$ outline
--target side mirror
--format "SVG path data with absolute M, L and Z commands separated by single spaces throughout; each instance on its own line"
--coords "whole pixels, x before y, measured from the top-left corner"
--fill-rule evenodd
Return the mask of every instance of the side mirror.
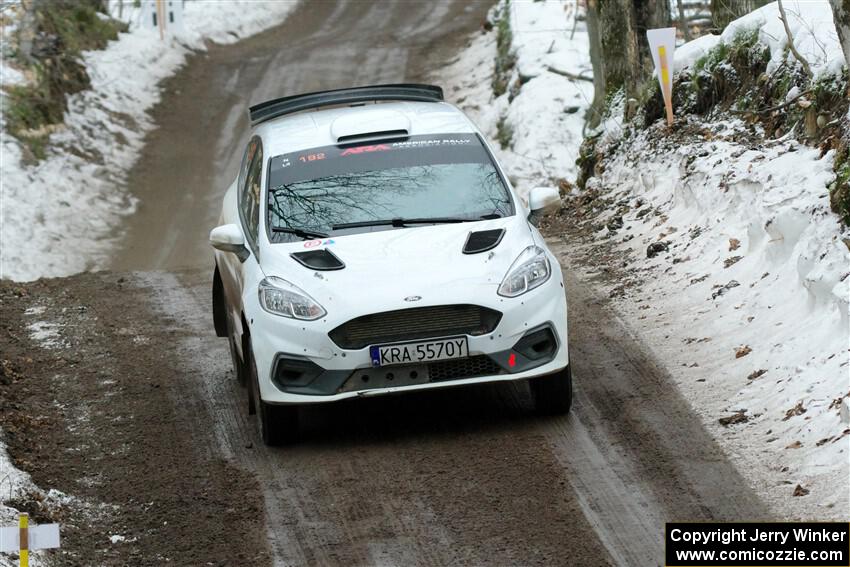
M 530 190 L 528 198 L 529 207 L 532 217 L 538 218 L 546 214 L 554 213 L 560 208 L 561 202 L 560 194 L 557 188 L 551 187 L 535 187 Z
M 239 226 L 235 224 L 227 224 L 212 229 L 209 236 L 210 243 L 215 249 L 236 254 L 239 259 L 244 262 L 247 258 L 249 253 L 245 245 L 244 237 Z

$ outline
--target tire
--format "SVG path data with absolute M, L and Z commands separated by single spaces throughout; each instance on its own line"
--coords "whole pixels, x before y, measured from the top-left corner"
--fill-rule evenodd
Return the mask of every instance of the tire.
M 298 413 L 297 406 L 285 406 L 269 404 L 261 400 L 259 392 L 258 374 L 249 341 L 247 343 L 246 356 L 249 375 L 249 414 L 254 414 L 257 423 L 258 431 L 265 445 L 270 446 L 277 446 L 295 443 L 298 436 Z
M 227 334 L 234 375 L 239 384 L 244 387 L 247 383 L 247 378 L 248 372 L 244 363 L 236 347 L 236 338 L 230 318 L 229 316 L 227 319 Z M 243 356 L 245 351 L 244 344 L 243 346 Z
M 214 271 L 214 276 L 212 288 L 212 303 L 213 319 L 216 336 L 220 337 L 224 337 L 228 336 L 228 320 L 223 286 L 217 265 Z
M 544 415 L 563 415 L 568 414 L 571 408 L 573 395 L 572 384 L 571 367 L 569 366 L 556 373 L 531 379 L 530 385 L 537 413 Z

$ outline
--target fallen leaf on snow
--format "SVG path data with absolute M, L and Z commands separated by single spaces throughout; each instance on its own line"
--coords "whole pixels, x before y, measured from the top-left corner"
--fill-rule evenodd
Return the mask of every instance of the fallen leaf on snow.
M 744 345 L 735 349 L 735 358 L 737 359 L 747 355 L 751 353 L 752 349 L 748 345 Z
M 740 410 L 736 412 L 729 416 L 718 419 L 718 422 L 725 427 L 735 424 L 748 422 L 749 418 L 746 414 L 746 410 Z
M 802 487 L 802 485 L 798 484 L 795 488 L 792 495 L 796 497 L 808 495 L 810 492 L 810 490 L 806 488 Z
M 754 371 L 750 374 L 748 375 L 747 379 L 750 380 L 754 380 L 764 375 L 767 371 L 766 369 L 760 369 Z
M 742 256 L 734 256 L 727 258 L 724 262 L 724 268 L 728 268 L 730 267 L 742 259 Z
M 795 449 L 800 448 L 804 445 L 798 440 L 790 444 L 785 447 L 787 449 Z
M 792 417 L 800 415 L 808 411 L 803 407 L 803 403 L 801 399 L 793 408 L 786 411 L 785 418 L 784 416 L 783 421 L 787 421 Z
M 735 238 L 730 238 L 729 241 L 729 251 L 732 251 L 737 250 L 740 246 L 740 240 L 739 240 Z

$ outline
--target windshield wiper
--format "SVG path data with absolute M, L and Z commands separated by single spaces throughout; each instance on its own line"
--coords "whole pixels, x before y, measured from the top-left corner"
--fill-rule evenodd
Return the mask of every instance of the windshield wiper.
M 337 224 L 332 226 L 333 230 L 352 228 L 375 226 L 384 226 L 403 227 L 413 224 L 440 224 L 453 223 L 470 222 L 475 219 L 468 219 L 453 217 L 433 217 L 431 218 L 399 218 L 356 222 Z
M 273 226 L 271 229 L 273 233 L 281 233 L 292 234 L 304 239 L 323 238 L 329 237 L 330 236 L 326 233 L 303 228 L 293 227 L 283 227 Z

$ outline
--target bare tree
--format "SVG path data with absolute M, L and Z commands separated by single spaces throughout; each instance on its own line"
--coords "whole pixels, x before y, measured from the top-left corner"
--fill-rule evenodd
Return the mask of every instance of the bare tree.
M 850 0 L 830 0 L 832 8 L 834 23 L 842 48 L 844 55 L 846 67 L 850 70 Z
M 29 63 L 33 61 L 33 52 L 35 40 L 38 30 L 37 9 L 42 2 L 39 0 L 22 0 L 21 5 L 23 12 L 17 31 L 19 46 L 19 53 L 22 60 Z
M 589 40 L 589 52 L 593 71 L 594 97 L 585 119 L 586 126 L 592 129 L 600 124 L 605 105 L 606 87 L 605 73 L 598 13 L 598 0 L 587 0 L 587 25 Z
M 712 18 L 715 28 L 719 30 L 723 29 L 732 21 L 765 5 L 772 0 L 711 0 L 711 8 Z
M 677 6 L 679 22 L 681 26 L 683 33 L 685 41 L 691 41 L 691 36 L 690 27 L 687 21 L 684 7 L 683 0 L 677 0 Z
M 808 61 L 800 54 L 795 45 L 793 35 L 790 29 L 786 13 L 783 5 L 782 0 L 777 0 L 781 21 L 782 21 L 787 38 L 789 50 L 802 66 L 805 73 L 811 79 L 814 77 Z

